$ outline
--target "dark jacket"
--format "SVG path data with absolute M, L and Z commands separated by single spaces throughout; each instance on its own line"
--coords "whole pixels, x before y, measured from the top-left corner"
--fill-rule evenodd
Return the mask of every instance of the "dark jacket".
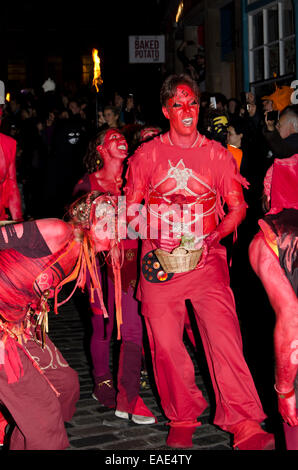
M 290 135 L 284 139 L 280 136 L 279 132 L 275 129 L 272 131 L 264 130 L 263 132 L 269 146 L 273 154 L 272 157 L 275 158 L 288 158 L 297 153 L 298 153 L 298 133 L 294 133 Z

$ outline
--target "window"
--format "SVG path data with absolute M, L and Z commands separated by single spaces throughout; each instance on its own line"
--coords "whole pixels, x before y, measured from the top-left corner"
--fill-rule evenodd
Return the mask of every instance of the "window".
M 62 57 L 52 56 L 48 56 L 46 62 L 45 67 L 46 73 L 46 77 L 49 77 L 53 79 L 57 83 L 62 83 L 63 79 L 63 64 Z
M 26 69 L 25 60 L 23 59 L 16 59 L 12 61 L 9 61 L 7 75 L 8 73 L 8 81 L 19 81 L 23 83 L 26 79 Z
M 292 74 L 295 72 L 295 36 L 293 6 L 292 0 L 275 0 L 264 7 L 255 10 L 251 10 L 248 15 L 249 47 L 249 71 L 250 75 L 249 80 L 252 83 Z M 247 4 L 254 4 L 253 0 Z
M 235 28 L 234 23 L 234 6 L 233 1 L 220 9 L 221 29 L 221 57 L 223 61 L 228 61 L 231 56 L 233 57 L 234 45 L 234 32 Z
M 93 62 L 92 55 L 88 55 L 90 56 L 82 56 L 82 82 L 84 85 L 88 85 L 90 83 L 90 79 L 92 82 L 93 74 Z

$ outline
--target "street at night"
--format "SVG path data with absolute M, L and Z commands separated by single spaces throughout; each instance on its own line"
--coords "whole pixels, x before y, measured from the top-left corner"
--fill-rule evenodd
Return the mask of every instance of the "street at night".
M 296 66 L 298 54 L 298 0 L 131 0 L 127 2 L 85 2 L 77 5 L 54 0 L 46 5 L 33 0 L 1 5 L 0 31 L 0 455 L 9 458 L 19 449 L 32 458 L 34 450 L 71 458 L 93 452 L 103 465 L 127 465 L 141 468 L 153 465 L 198 465 L 201 456 L 247 456 L 266 449 L 284 452 L 298 449 L 298 355 L 298 79 Z

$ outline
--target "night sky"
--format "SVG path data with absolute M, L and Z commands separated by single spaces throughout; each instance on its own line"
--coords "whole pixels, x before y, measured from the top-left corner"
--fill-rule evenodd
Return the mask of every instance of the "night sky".
M 129 64 L 128 35 L 150 35 L 163 34 L 165 26 L 164 19 L 172 1 L 166 0 L 156 0 L 96 1 L 84 0 L 80 3 L 52 0 L 48 2 L 42 2 L 34 0 L 21 2 L 7 2 L 2 8 L 0 28 L 1 38 L 0 50 L 5 48 L 12 57 L 20 56 L 25 53 L 34 57 L 61 56 L 67 51 L 69 64 L 77 62 L 79 69 L 81 56 L 91 54 L 93 47 L 99 50 L 104 81 L 104 93 L 107 95 L 116 89 L 124 94 L 133 93 L 139 100 L 146 101 L 154 106 L 159 108 L 159 92 L 163 71 L 160 64 Z M 36 65 L 36 71 L 32 72 L 34 78 L 41 69 Z M 65 57 L 63 66 L 67 67 Z

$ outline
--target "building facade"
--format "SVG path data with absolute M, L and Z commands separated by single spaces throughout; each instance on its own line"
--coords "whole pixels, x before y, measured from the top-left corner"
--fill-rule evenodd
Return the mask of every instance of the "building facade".
M 296 29 L 298 22 L 298 0 L 242 0 L 243 47 L 244 89 L 251 90 L 260 95 L 265 93 L 273 87 L 275 83 L 290 85 L 292 81 L 297 78 L 297 67 L 296 69 L 298 47 Z
M 210 92 L 220 92 L 228 97 L 240 97 L 241 91 L 252 91 L 258 95 L 263 95 L 274 90 L 275 84 L 291 84 L 297 77 L 296 67 L 298 51 L 298 38 L 296 32 L 298 21 L 298 0 L 199 0 L 184 2 L 174 1 L 177 11 L 179 4 L 184 3 L 184 10 L 177 25 L 173 21 L 174 48 L 172 56 L 167 64 L 168 68 L 172 67 L 177 72 L 183 71 L 183 67 L 177 56 L 177 50 L 182 41 L 196 43 L 186 47 L 186 53 L 189 58 L 194 55 L 197 48 L 204 49 L 206 65 L 206 89 Z

